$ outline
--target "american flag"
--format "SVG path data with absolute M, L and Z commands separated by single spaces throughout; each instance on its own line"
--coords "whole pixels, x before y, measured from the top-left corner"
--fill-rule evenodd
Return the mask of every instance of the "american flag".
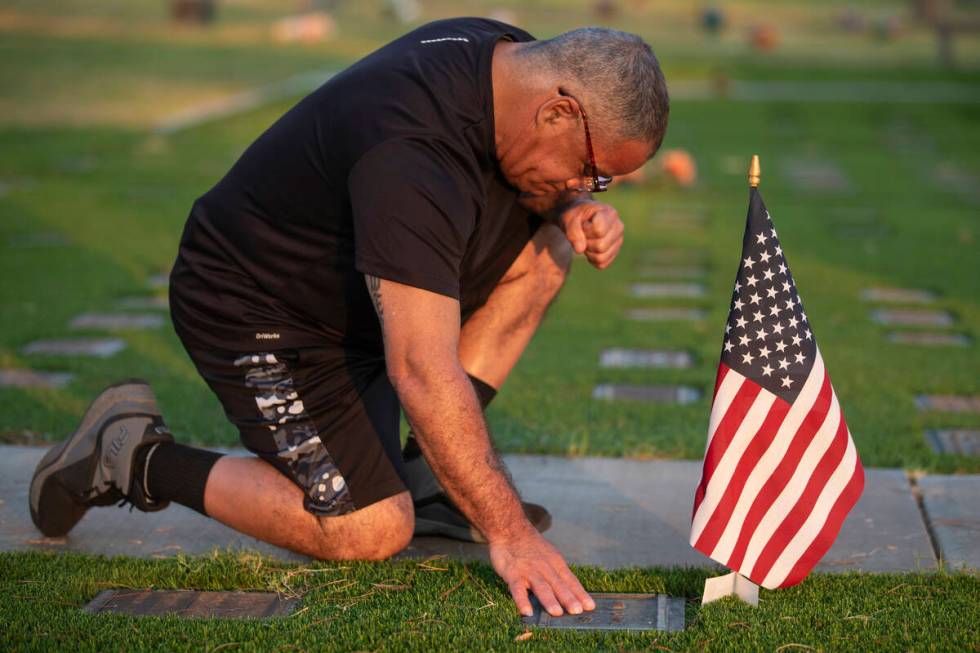
M 740 264 L 727 323 L 711 411 L 702 476 L 695 495 L 690 544 L 699 551 L 767 589 L 791 586 L 801 581 L 832 545 L 844 520 L 863 490 L 864 472 L 773 225 L 757 189 L 752 188 Z

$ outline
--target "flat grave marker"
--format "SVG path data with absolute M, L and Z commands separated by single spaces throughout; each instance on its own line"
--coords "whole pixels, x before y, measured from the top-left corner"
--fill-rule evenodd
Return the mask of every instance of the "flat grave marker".
M 168 288 L 169 284 L 169 273 L 162 273 L 149 276 L 146 281 L 147 285 L 150 289 L 156 290 Z
M 705 309 L 674 307 L 652 307 L 650 308 L 635 308 L 627 311 L 627 318 L 634 321 L 647 322 L 668 322 L 677 321 L 681 322 L 694 321 L 700 321 L 705 319 L 706 313 Z
M 871 312 L 871 320 L 880 324 L 895 326 L 936 327 L 948 327 L 954 325 L 955 317 L 946 311 L 939 311 L 904 309 L 879 309 Z
M 690 368 L 693 364 L 693 358 L 689 352 L 681 350 L 652 350 L 612 348 L 600 352 L 600 367 L 605 368 Z
M 0 368 L 0 387 L 31 388 L 62 388 L 71 382 L 73 374 L 65 372 L 43 372 L 27 369 Z
M 272 592 L 165 590 L 118 589 L 101 591 L 82 611 L 89 614 L 113 613 L 134 616 L 158 616 L 173 615 L 184 618 L 223 619 L 262 619 L 290 615 L 300 606 L 299 598 L 286 598 Z
M 124 297 L 119 300 L 117 304 L 119 308 L 124 309 L 149 310 L 157 309 L 164 310 L 169 309 L 169 302 L 166 296 L 150 295 L 148 296 L 138 296 Z
M 662 283 L 652 282 L 639 282 L 631 285 L 630 292 L 633 297 L 640 298 L 699 298 L 705 295 L 704 284 L 696 283 L 666 282 Z
M 661 265 L 659 266 L 643 266 L 638 269 L 637 274 L 640 278 L 651 279 L 699 279 L 707 275 L 707 271 L 704 267 L 698 266 L 675 266 Z
M 977 544 L 977 534 L 980 529 L 980 516 L 976 501 L 980 493 L 980 475 L 958 475 L 954 476 L 928 475 L 919 479 L 918 485 L 922 495 L 923 508 L 947 570 L 956 570 L 967 568 L 980 571 L 980 548 Z
M 980 430 L 960 429 L 934 429 L 926 431 L 925 436 L 927 442 L 937 454 L 954 454 L 968 456 L 980 456 Z
M 86 313 L 77 316 L 70 322 L 70 327 L 74 329 L 95 329 L 112 331 L 121 330 L 143 330 L 161 328 L 164 324 L 164 318 L 158 314 L 114 314 Z
M 919 409 L 923 411 L 947 412 L 952 413 L 980 413 L 980 396 L 950 395 L 919 395 L 916 399 L 916 404 Z
M 70 338 L 66 339 L 58 339 L 40 340 L 29 343 L 21 349 L 22 353 L 30 355 L 89 356 L 99 358 L 108 358 L 125 349 L 126 345 L 124 340 L 116 338 Z
M 656 385 L 604 384 L 600 384 L 593 389 L 592 398 L 596 400 L 615 401 L 631 401 L 651 403 L 673 403 L 685 405 L 698 401 L 702 397 L 699 389 L 690 386 Z
M 936 294 L 932 291 L 921 289 L 896 288 L 888 287 L 871 287 L 863 290 L 861 296 L 865 301 L 879 303 L 910 304 L 929 304 L 936 300 Z
M 958 333 L 916 332 L 894 332 L 887 335 L 888 340 L 893 343 L 905 345 L 934 347 L 941 346 L 968 347 L 972 345 L 972 341 L 968 336 Z
M 780 171 L 796 188 L 805 192 L 818 193 L 846 193 L 853 190 L 852 185 L 838 165 L 834 162 L 826 159 L 812 158 L 785 158 L 780 163 Z
M 699 265 L 704 263 L 705 258 L 702 252 L 690 249 L 671 248 L 644 250 L 639 257 L 640 263 L 652 265 L 667 264 L 690 265 Z
M 595 610 L 575 615 L 566 613 L 559 617 L 553 617 L 544 610 L 535 597 L 531 602 L 535 614 L 521 618 L 524 625 L 546 628 L 581 630 L 606 630 L 679 632 L 685 629 L 685 599 L 661 594 L 591 593 L 596 605 Z

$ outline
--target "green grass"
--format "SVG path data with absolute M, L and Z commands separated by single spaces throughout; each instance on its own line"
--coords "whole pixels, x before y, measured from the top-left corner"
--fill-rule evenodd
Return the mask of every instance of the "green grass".
M 776 592 L 763 591 L 757 610 L 730 599 L 701 608 L 698 597 L 710 570 L 655 569 L 609 572 L 587 567 L 575 570 L 589 591 L 662 592 L 688 598 L 686 631 L 679 633 L 598 633 L 534 630 L 529 638 L 514 642 L 525 630 L 503 585 L 486 564 L 445 561 L 290 565 L 246 554 L 215 554 L 209 557 L 142 560 L 31 553 L 0 555 L 0 613 L 5 621 L 0 642 L 8 650 L 56 650 L 281 651 L 291 650 L 374 651 L 524 650 L 535 651 L 614 650 L 804 651 L 808 650 L 891 651 L 965 651 L 980 648 L 980 579 L 966 574 L 814 574 L 799 586 Z M 78 611 L 100 591 L 110 588 L 130 588 L 273 591 L 303 598 L 303 608 L 292 616 L 263 622 L 182 620 L 172 617 L 91 616 Z

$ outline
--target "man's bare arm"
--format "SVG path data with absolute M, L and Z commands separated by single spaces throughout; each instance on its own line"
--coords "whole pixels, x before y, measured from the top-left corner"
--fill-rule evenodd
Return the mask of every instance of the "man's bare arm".
M 556 550 L 528 523 L 519 499 L 492 448 L 480 405 L 458 357 L 460 325 L 458 301 L 438 294 L 366 275 L 367 285 L 382 324 L 388 372 L 428 462 L 451 498 L 489 541 L 494 568 L 508 584 L 520 611 L 526 614 L 531 610 L 526 591 L 531 588 L 551 614 L 561 614 L 563 607 L 573 614 L 595 606 Z

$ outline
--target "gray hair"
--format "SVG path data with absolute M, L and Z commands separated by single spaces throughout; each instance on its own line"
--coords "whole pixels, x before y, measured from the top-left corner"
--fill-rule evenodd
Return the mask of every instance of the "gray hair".
M 527 55 L 541 61 L 548 72 L 561 81 L 562 87 L 581 101 L 591 122 L 622 139 L 646 141 L 653 144 L 651 155 L 661 146 L 666 130 L 669 112 L 669 101 L 665 78 L 651 47 L 638 36 L 609 28 L 587 27 L 565 33 L 548 40 L 533 42 L 526 50 Z

